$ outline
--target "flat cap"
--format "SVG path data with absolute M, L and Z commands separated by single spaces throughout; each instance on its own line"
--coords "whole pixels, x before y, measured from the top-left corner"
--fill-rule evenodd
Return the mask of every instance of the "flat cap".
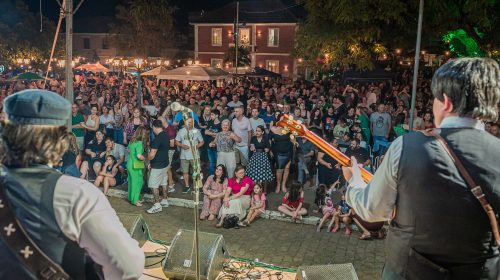
M 66 124 L 71 115 L 71 103 L 59 95 L 51 91 L 36 89 L 28 89 L 16 93 L 8 97 L 4 101 L 4 110 L 9 121 L 13 123 L 32 125 L 47 125 L 62 126 Z

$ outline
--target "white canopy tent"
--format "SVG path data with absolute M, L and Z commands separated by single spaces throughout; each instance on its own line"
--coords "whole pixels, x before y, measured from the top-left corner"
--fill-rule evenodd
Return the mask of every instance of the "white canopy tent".
M 197 65 L 191 65 L 189 66 L 181 67 L 170 70 L 163 74 L 160 74 L 156 76 L 157 79 L 176 80 L 194 80 L 199 81 L 216 80 L 220 80 L 226 78 L 230 78 L 231 76 L 230 74 L 219 68 Z
M 163 75 L 167 74 L 169 70 L 166 68 L 162 66 L 160 66 L 151 70 L 141 73 L 141 76 L 154 76 Z

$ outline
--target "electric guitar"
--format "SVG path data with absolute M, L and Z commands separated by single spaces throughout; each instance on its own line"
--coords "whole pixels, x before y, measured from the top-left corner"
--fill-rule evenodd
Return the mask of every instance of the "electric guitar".
M 316 146 L 336 160 L 340 164 L 343 166 L 349 167 L 351 166 L 351 162 L 350 158 L 334 147 L 326 141 L 308 129 L 299 121 L 293 119 L 293 117 L 285 114 L 277 123 L 277 125 L 283 128 L 283 133 L 286 134 L 288 133 L 294 136 L 299 136 L 304 137 L 314 144 Z M 364 181 L 367 183 L 372 179 L 373 175 L 368 171 L 364 168 L 360 167 L 361 174 Z

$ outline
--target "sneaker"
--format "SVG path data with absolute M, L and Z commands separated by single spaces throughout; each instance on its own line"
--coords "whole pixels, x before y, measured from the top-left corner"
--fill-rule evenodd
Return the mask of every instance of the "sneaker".
M 164 207 L 169 207 L 169 203 L 167 199 L 162 199 L 160 203 L 161 206 Z
M 155 203 L 151 208 L 147 210 L 147 213 L 151 214 L 158 213 L 162 211 L 162 207 L 160 203 Z
M 181 180 L 185 179 L 184 178 L 182 174 L 179 178 Z
M 182 193 L 186 194 L 191 192 L 191 190 L 190 186 L 186 186 L 185 188 L 184 186 Z
M 176 192 L 175 191 L 175 185 L 172 185 L 168 186 L 168 193 Z

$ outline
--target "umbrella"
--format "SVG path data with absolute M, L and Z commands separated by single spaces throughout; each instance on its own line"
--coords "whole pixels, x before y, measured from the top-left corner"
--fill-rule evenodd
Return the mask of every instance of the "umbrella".
M 221 69 L 217 68 L 197 65 L 193 65 L 191 66 L 180 67 L 175 69 L 169 70 L 164 74 L 160 75 L 157 75 L 157 79 L 176 80 L 195 80 L 202 81 L 223 79 L 229 77 L 230 74 Z
M 282 75 L 278 73 L 276 73 L 260 67 L 256 67 L 254 68 L 249 69 L 243 74 L 238 74 L 238 76 L 257 77 L 268 77 L 275 78 L 282 77 Z
M 105 72 L 103 73 L 109 72 L 109 69 L 104 66 L 98 62 L 94 64 L 90 63 L 89 63 L 81 65 L 75 68 L 77 70 L 85 70 L 91 72 L 97 73 L 100 72 Z
M 18 75 L 10 79 L 10 81 L 29 81 L 27 82 L 36 81 L 41 81 L 45 80 L 44 77 L 42 77 L 35 73 L 30 72 L 26 72 Z
M 160 66 L 148 71 L 141 73 L 141 76 L 154 76 L 163 75 L 167 74 L 168 71 L 169 70 L 162 66 Z

